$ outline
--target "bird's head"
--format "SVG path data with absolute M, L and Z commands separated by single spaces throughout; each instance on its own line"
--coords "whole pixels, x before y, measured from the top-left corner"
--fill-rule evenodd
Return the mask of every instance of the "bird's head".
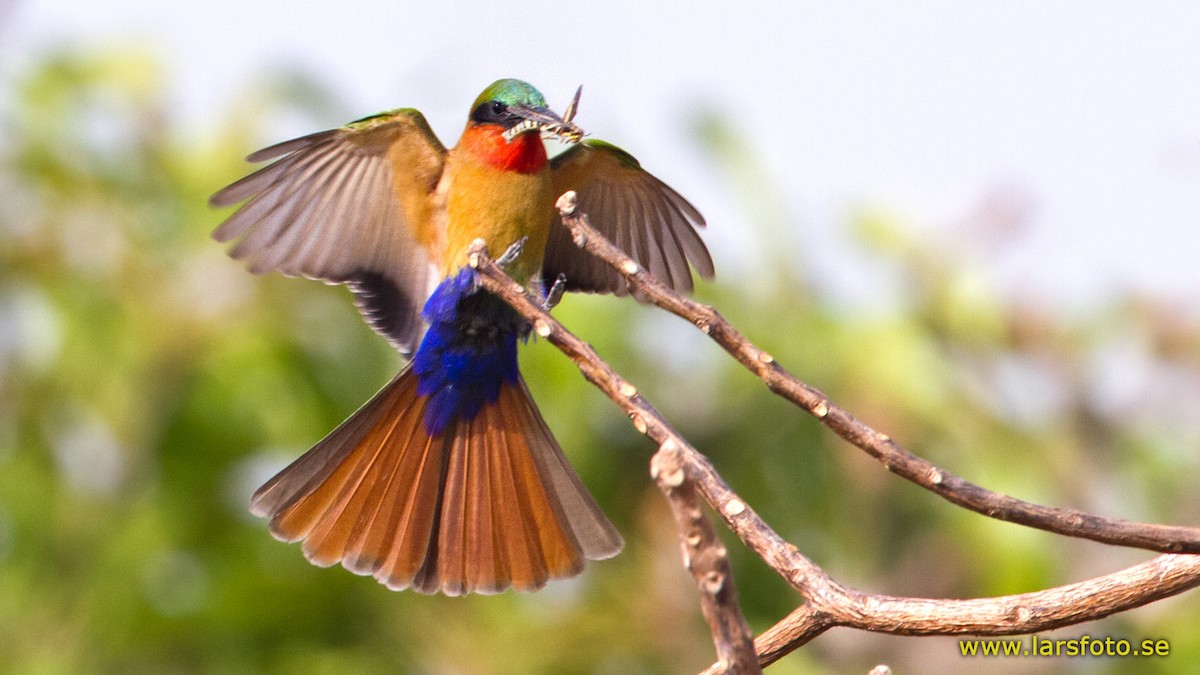
M 511 141 L 522 134 L 534 131 L 543 132 L 567 142 L 578 142 L 585 133 L 572 122 L 579 96 L 578 91 L 565 116 L 560 116 L 549 108 L 542 94 L 535 88 L 524 81 L 513 79 L 502 79 L 493 83 L 478 96 L 473 105 L 468 125 L 495 125 L 501 127 L 506 141 Z

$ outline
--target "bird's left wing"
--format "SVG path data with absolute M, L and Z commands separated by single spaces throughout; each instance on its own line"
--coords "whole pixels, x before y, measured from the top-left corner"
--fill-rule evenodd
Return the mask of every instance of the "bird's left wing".
M 251 272 L 259 274 L 272 270 L 291 276 L 300 276 L 349 286 L 367 323 L 401 351 L 409 354 L 422 333 L 421 304 L 430 287 L 431 271 L 427 247 L 433 239 L 432 201 L 447 153 L 418 110 L 398 108 L 345 126 L 280 143 L 248 155 L 248 162 L 276 161 L 212 195 L 210 205 L 225 206 L 248 200 L 216 229 L 212 236 L 221 243 L 240 238 L 228 251 L 233 258 L 246 261 Z
M 695 229 L 705 225 L 703 217 L 689 202 L 667 185 L 643 169 L 636 159 L 616 146 L 597 140 L 589 140 L 572 147 L 551 160 L 553 186 L 556 195 L 573 189 L 577 194 L 577 210 L 586 213 L 592 226 L 657 278 L 675 290 L 689 292 L 694 287 L 689 264 L 704 278 L 710 278 L 714 272 L 711 256 Z M 567 290 L 625 295 L 629 292 L 626 283 L 617 272 L 573 243 L 571 236 L 556 212 L 547 244 L 542 277 L 551 282 L 561 273 L 565 275 Z

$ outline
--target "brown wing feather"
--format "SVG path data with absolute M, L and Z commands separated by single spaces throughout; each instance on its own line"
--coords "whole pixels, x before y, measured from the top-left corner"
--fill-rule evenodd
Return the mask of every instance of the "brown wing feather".
M 711 256 L 695 230 L 706 225 L 703 217 L 686 199 L 642 168 L 633 157 L 613 145 L 593 140 L 574 146 L 551 161 L 555 194 L 573 190 L 577 193 L 577 209 L 588 214 L 590 223 L 606 237 L 656 277 L 677 291 L 690 292 L 693 284 L 688 262 L 704 278 L 711 278 L 714 272 Z M 557 214 L 548 239 L 543 270 L 544 279 L 555 279 L 560 272 L 566 275 L 568 290 L 628 294 L 628 287 L 618 273 L 575 245 Z
M 402 108 L 342 127 L 286 141 L 251 154 L 248 161 L 276 160 L 214 194 L 209 202 L 216 207 L 246 202 L 215 230 L 212 236 L 222 243 L 237 239 L 229 251 L 232 257 L 246 261 L 252 273 L 272 271 L 348 285 L 369 325 L 403 352 L 410 352 L 422 330 L 420 303 L 427 293 L 433 274 L 425 247 L 434 239 L 433 196 L 443 168 L 446 151 L 418 111 Z

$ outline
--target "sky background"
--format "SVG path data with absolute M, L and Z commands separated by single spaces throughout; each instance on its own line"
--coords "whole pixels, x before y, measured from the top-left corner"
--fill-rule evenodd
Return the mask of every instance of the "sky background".
M 1003 203 L 1029 217 L 1020 237 L 980 261 L 981 275 L 1002 292 L 1036 293 L 1053 302 L 1096 301 L 1129 286 L 1194 304 L 1200 290 L 1196 261 L 1200 238 L 1200 3 L 1152 2 L 1120 7 L 1084 2 L 972 4 L 937 2 L 652 3 L 629 0 L 590 3 L 410 3 L 345 0 L 335 3 L 214 0 L 191 3 L 132 0 L 98 3 L 0 0 L 0 77 L 8 79 L 52 46 L 106 47 L 132 45 L 161 55 L 189 140 L 199 143 L 227 118 L 229 107 L 261 75 L 283 66 L 309 71 L 347 103 L 346 118 L 322 121 L 331 126 L 389 107 L 418 106 L 447 145 L 457 139 L 470 101 L 489 81 L 510 76 L 532 81 L 560 110 L 578 83 L 586 85 L 578 121 L 588 132 L 621 145 L 696 203 L 707 216 L 719 270 L 746 271 L 760 249 L 746 242 L 745 197 L 693 138 L 697 109 L 718 110 L 735 126 L 782 197 L 785 243 L 854 296 L 871 297 L 870 260 L 847 255 L 847 220 L 865 207 L 900 214 L 915 228 L 950 233 L 983 203 Z M 312 130 L 283 119 L 262 144 Z

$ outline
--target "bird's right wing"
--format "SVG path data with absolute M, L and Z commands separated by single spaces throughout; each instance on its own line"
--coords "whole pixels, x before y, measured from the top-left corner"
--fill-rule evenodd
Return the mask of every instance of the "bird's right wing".
M 662 282 L 680 292 L 690 292 L 694 285 L 688 263 L 704 278 L 712 278 L 714 271 L 711 256 L 696 230 L 706 223 L 697 209 L 670 187 L 644 169 L 631 155 L 611 144 L 593 139 L 576 145 L 551 160 L 552 178 L 556 196 L 571 189 L 577 192 L 577 210 L 586 213 L 592 226 Z M 617 272 L 573 243 L 569 232 L 556 212 L 546 248 L 543 278 L 551 282 L 561 273 L 566 276 L 566 290 L 624 295 L 628 293 L 626 282 Z
M 432 273 L 427 249 L 436 235 L 432 221 L 433 199 L 447 153 L 420 113 L 413 109 L 396 109 L 343 126 L 270 146 L 246 157 L 249 162 L 275 161 L 212 195 L 209 204 L 220 207 L 246 201 L 214 231 L 213 236 L 220 243 L 238 239 L 228 252 L 233 258 L 246 261 L 251 272 L 259 274 L 272 270 L 350 287 L 366 322 L 403 353 L 410 353 L 423 330 L 420 308 L 429 290 Z

